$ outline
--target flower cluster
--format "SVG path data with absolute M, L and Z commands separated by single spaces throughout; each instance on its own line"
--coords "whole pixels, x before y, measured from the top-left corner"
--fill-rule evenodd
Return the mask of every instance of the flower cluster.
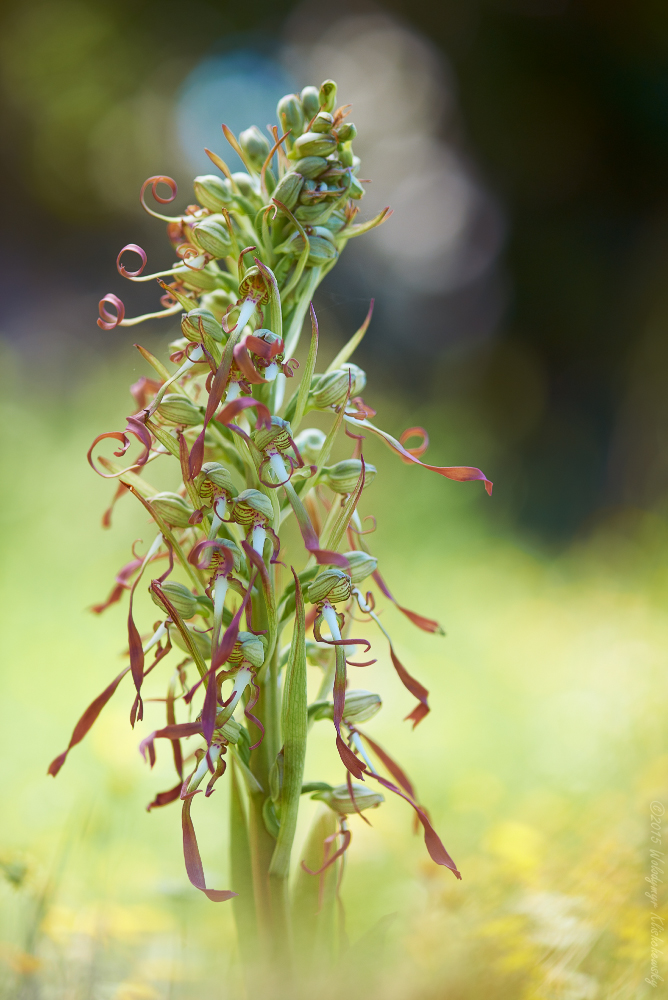
M 181 313 L 181 338 L 169 344 L 173 370 L 138 344 L 151 373 L 130 387 L 136 406 L 123 431 L 98 435 L 87 456 L 96 473 L 119 483 L 114 501 L 131 492 L 155 524 L 156 537 L 143 556 L 136 554 L 119 572 L 109 599 L 93 608 L 98 614 L 129 592 L 129 663 L 79 719 L 67 750 L 52 762 L 49 773 L 57 775 L 70 749 L 81 741 L 128 672 L 134 685 L 131 724 L 142 719 L 145 679 L 167 660 L 166 725 L 141 741 L 141 752 L 154 764 L 157 739 L 170 741 L 177 779 L 172 789 L 158 793 L 149 810 L 181 800 L 186 870 L 191 882 L 215 902 L 238 894 L 207 887 L 191 817 L 192 800 L 206 780 L 205 798 L 232 762 L 232 838 L 239 866 L 251 864 L 254 921 L 268 932 L 281 921 L 300 797 L 307 792 L 325 803 L 338 825 L 321 843 L 320 864 L 302 869 L 312 877 L 333 869 L 351 841 L 347 818 L 381 804 L 383 788 L 401 797 L 414 809 L 432 859 L 460 876 L 402 768 L 360 727 L 379 711 L 380 695 L 349 687 L 349 669 L 376 661 L 353 659 L 355 648 L 370 649 L 369 641 L 351 636 L 354 608 L 387 638 L 392 666 L 416 703 L 407 717 L 416 726 L 429 711 L 427 689 L 402 665 L 376 612 L 372 586 L 423 631 L 439 633 L 438 623 L 398 604 L 380 573 L 369 547 L 358 504 L 377 471 L 362 454 L 366 435 L 376 435 L 402 459 L 457 481 L 488 479 L 475 467 L 433 467 L 420 461 L 429 441 L 422 428 L 410 428 L 397 440 L 373 423 L 375 413 L 362 399 L 367 375 L 349 359 L 365 334 L 373 310 L 325 372 L 317 373 L 318 325 L 312 302 L 314 292 L 350 240 L 381 224 L 390 214 L 388 208 L 366 223 L 355 222 L 364 190 L 352 144 L 357 132 L 344 107 L 336 108 L 336 84 L 329 81 L 280 100 L 270 139 L 254 126 L 237 136 L 222 128 L 247 169 L 233 174 L 219 156 L 206 150 L 219 172 L 194 178 L 195 202 L 180 216 L 166 216 L 146 206 L 147 190 L 163 206 L 176 198 L 176 182 L 160 175 L 148 179 L 142 187 L 141 202 L 150 214 L 165 222 L 177 259 L 171 268 L 146 276 L 147 253 L 133 243 L 120 250 L 118 272 L 132 282 L 157 281 L 163 290 L 160 311 L 128 320 L 120 298 L 110 293 L 101 300 L 99 326 L 108 329 Z M 302 783 L 309 728 L 328 719 L 344 770 L 342 784 Z M 132 606 L 137 587 L 146 580 L 158 617 L 151 631 L 139 631 Z M 154 462 L 179 462 L 181 485 L 175 492 L 157 491 L 146 476 Z M 284 524 L 295 520 L 305 547 L 285 565 Z M 309 353 L 302 369 L 293 357 L 308 313 L 311 327 Z M 307 665 L 322 672 L 317 698 L 307 702 Z M 303 425 L 312 410 L 328 416 L 328 432 Z M 332 463 L 333 447 L 347 435 L 352 457 Z M 112 461 L 95 450 L 107 438 L 119 442 Z M 181 741 L 196 736 L 199 747 L 191 753 Z M 133 271 L 125 263 L 132 252 L 141 260 Z M 134 438 L 140 453 L 127 459 Z

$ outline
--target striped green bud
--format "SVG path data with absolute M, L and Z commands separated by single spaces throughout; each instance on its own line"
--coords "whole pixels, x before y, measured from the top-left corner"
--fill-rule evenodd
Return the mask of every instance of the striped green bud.
M 254 489 L 247 489 L 238 495 L 233 505 L 232 517 L 236 522 L 246 527 L 256 523 L 257 519 L 273 521 L 273 506 L 271 500 L 263 493 Z
M 300 432 L 295 440 L 295 444 L 306 464 L 316 464 L 317 460 L 326 437 L 325 433 L 321 430 L 316 428 L 306 428 Z
M 196 197 L 199 203 L 204 207 L 214 212 L 219 212 L 223 206 L 230 206 L 233 202 L 233 194 L 229 183 L 226 178 L 221 178 L 216 175 L 200 175 L 195 178 L 193 183 Z
M 308 585 L 307 597 L 310 603 L 317 604 L 327 600 L 331 603 L 346 601 L 350 596 L 352 588 L 351 578 L 345 573 L 339 569 L 331 568 L 325 570 Z
M 211 640 L 210 633 L 199 631 L 193 626 L 186 624 L 185 626 L 192 643 L 204 660 L 211 659 Z M 172 643 L 184 652 L 190 654 L 190 650 L 177 626 L 173 625 L 169 630 L 170 639 Z
M 329 134 L 321 134 L 314 132 L 308 132 L 299 137 L 296 141 L 294 147 L 294 158 L 315 156 L 322 157 L 326 157 L 335 151 L 337 143 L 335 137 Z
M 342 494 L 351 494 L 356 487 L 363 467 L 360 459 L 352 459 L 343 460 L 331 467 L 326 467 L 321 470 L 320 479 L 335 492 Z M 368 486 L 374 480 L 377 470 L 373 465 L 365 463 L 364 470 L 365 474 L 364 487 Z
M 350 575 L 354 584 L 360 583 L 375 571 L 377 567 L 377 559 L 373 556 L 363 551 L 358 550 L 354 550 L 344 554 L 350 566 Z
M 345 697 L 345 702 L 343 716 L 344 720 L 356 724 L 367 721 L 377 714 L 383 705 L 379 695 L 365 690 L 359 690 L 347 690 Z
M 336 101 L 337 87 L 336 83 L 332 80 L 328 79 L 321 84 L 319 92 L 319 104 L 321 111 L 330 112 L 334 111 Z
M 188 619 L 201 612 L 203 608 L 200 604 L 198 597 L 191 592 L 186 586 L 180 583 L 167 581 L 160 586 L 167 599 L 183 619 Z M 164 611 L 164 607 L 159 598 L 151 588 L 149 592 L 154 603 Z
M 202 423 L 204 418 L 202 409 L 185 395 L 176 393 L 168 393 L 163 398 L 158 408 L 158 412 L 165 421 L 174 425 L 195 426 Z
M 322 409 L 343 403 L 350 387 L 350 398 L 354 397 L 363 391 L 366 384 L 366 375 L 364 371 L 353 363 L 346 363 L 340 368 L 321 376 L 316 376 L 318 382 L 314 379 L 309 395 L 309 404 L 314 407 Z
M 156 511 L 169 525 L 184 528 L 189 526 L 189 518 L 194 513 L 193 509 L 187 501 L 176 493 L 168 492 L 163 492 L 156 495 L 150 499 L 150 504 Z
M 301 92 L 300 97 L 306 121 L 308 122 L 320 111 L 320 105 L 319 92 L 317 88 L 313 86 L 306 86 Z
M 357 129 L 353 122 L 344 122 L 337 130 L 337 138 L 339 143 L 347 143 L 352 141 L 357 135 Z
M 332 131 L 334 124 L 334 117 L 329 113 L 321 110 L 316 116 L 311 125 L 311 131 L 316 133 L 325 134 L 329 133 Z
M 218 342 L 222 342 L 224 337 L 221 324 L 214 316 L 211 312 L 206 309 L 198 307 L 183 315 L 181 322 L 181 328 L 184 335 L 188 340 L 195 342 L 201 342 L 202 338 L 202 330 L 209 336 Z
M 298 96 L 294 94 L 290 94 L 281 98 L 277 106 L 277 118 L 284 133 L 290 131 L 293 141 L 303 133 L 305 125 L 305 113 L 301 102 Z
M 224 219 L 219 220 L 214 217 L 210 217 L 195 225 L 191 232 L 191 238 L 198 248 L 210 254 L 216 258 L 222 258 L 229 255 L 232 245 L 230 234 Z
M 354 199 L 361 199 L 365 193 L 364 187 L 354 174 L 350 174 L 350 182 L 348 192 L 349 196 Z
M 311 179 L 316 178 L 328 168 L 329 164 L 325 158 L 320 156 L 306 156 L 294 163 L 294 171 L 300 173 L 304 178 Z
M 257 126 L 253 125 L 239 134 L 238 141 L 249 162 L 259 171 L 260 171 L 270 151 L 271 147 L 267 137 L 263 134 Z
M 272 197 L 286 206 L 290 210 L 296 205 L 302 188 L 304 183 L 304 178 L 302 174 L 295 171 L 290 171 L 283 176 L 273 193 Z
M 323 801 L 340 816 L 346 816 L 365 809 L 376 808 L 384 801 L 384 797 L 381 793 L 373 791 L 366 786 L 352 781 L 351 785 L 355 799 L 354 803 L 347 784 L 343 784 L 334 788 L 330 791 L 321 791 L 311 797 Z
M 315 226 L 324 225 L 334 209 L 334 203 L 325 201 L 319 204 L 313 205 L 300 205 L 295 211 L 295 217 L 306 226 Z

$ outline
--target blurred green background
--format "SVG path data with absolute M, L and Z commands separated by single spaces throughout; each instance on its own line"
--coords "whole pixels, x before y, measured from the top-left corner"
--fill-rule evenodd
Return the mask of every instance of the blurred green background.
M 401 658 L 431 689 L 433 712 L 414 734 L 401 721 L 409 707 L 384 652 L 358 682 L 382 694 L 386 708 L 369 728 L 405 765 L 465 877 L 461 884 L 431 864 L 400 801 L 373 813 L 373 831 L 355 821 L 344 894 L 352 956 L 346 991 L 395 999 L 624 1000 L 658 994 L 650 985 L 650 802 L 668 803 L 667 700 L 668 586 L 666 270 L 668 250 L 668 15 L 665 4 L 553 0 L 496 0 L 373 4 L 37 2 L 25 0 L 0 10 L 0 176 L 4 192 L 0 279 L 2 593 L 2 822 L 0 831 L 0 996 L 148 1000 L 240 996 L 231 912 L 197 897 L 184 875 L 175 806 L 147 815 L 144 806 L 170 778 L 165 753 L 149 773 L 136 747 L 162 711 L 154 705 L 141 733 L 130 731 L 122 689 L 55 782 L 44 775 L 49 761 L 65 745 L 75 718 L 123 664 L 124 607 L 96 619 L 86 609 L 105 596 L 132 540 L 147 533 L 142 516 L 124 499 L 109 533 L 98 524 L 112 490 L 85 465 L 85 452 L 96 433 L 119 427 L 131 401 L 125 386 L 145 372 L 131 345 L 136 338 L 158 353 L 173 332 L 161 326 L 104 334 L 95 325 L 98 298 L 109 290 L 122 296 L 131 315 L 155 306 L 153 289 L 127 291 L 113 266 L 121 245 L 140 242 L 158 267 L 170 259 L 160 224 L 140 214 L 137 191 L 148 174 L 174 174 L 185 206 L 204 143 L 223 153 L 220 121 L 238 129 L 270 121 L 277 94 L 333 75 L 353 110 L 370 187 L 362 214 L 392 203 L 396 215 L 376 236 L 351 247 L 317 297 L 328 361 L 377 297 L 377 313 L 357 359 L 370 375 L 366 397 L 391 433 L 419 423 L 431 430 L 430 463 L 479 465 L 496 484 L 491 501 L 477 484 L 453 484 L 404 465 L 372 442 L 367 452 L 381 473 L 362 501 L 379 518 L 373 546 L 396 596 L 444 622 L 446 639 L 416 633 L 391 607 L 386 613 Z M 223 839 L 227 792 L 224 784 L 195 814 L 207 876 L 224 886 L 228 865 Z M 324 728 L 308 761 L 308 778 L 339 781 L 340 770 Z

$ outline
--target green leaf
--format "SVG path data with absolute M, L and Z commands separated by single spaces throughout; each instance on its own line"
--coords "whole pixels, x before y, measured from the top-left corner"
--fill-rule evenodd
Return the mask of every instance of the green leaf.
M 315 368 L 318 348 L 318 325 L 315 311 L 311 302 L 310 308 L 312 331 L 310 348 L 305 368 L 301 380 L 297 398 L 295 412 L 291 422 L 292 431 L 294 436 L 303 417 L 310 388 Z

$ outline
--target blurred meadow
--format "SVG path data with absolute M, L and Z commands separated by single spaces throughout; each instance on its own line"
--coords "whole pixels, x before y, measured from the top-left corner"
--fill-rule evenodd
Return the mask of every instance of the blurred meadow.
M 157 261 L 168 260 L 160 224 L 140 217 L 136 194 L 146 175 L 173 172 L 186 203 L 203 144 L 223 152 L 220 121 L 237 130 L 270 119 L 278 92 L 332 75 L 367 141 L 360 151 L 373 184 L 362 207 L 365 216 L 391 203 L 396 215 L 373 239 L 349 252 L 316 299 L 326 365 L 376 296 L 378 311 L 356 360 L 369 374 L 365 398 L 392 434 L 418 424 L 430 429 L 430 463 L 480 465 L 496 484 L 491 500 L 478 483 L 451 483 L 405 464 L 373 440 L 367 450 L 380 475 L 362 498 L 361 513 L 379 519 L 371 542 L 397 599 L 443 622 L 446 637 L 419 633 L 389 605 L 384 612 L 402 660 L 430 688 L 432 712 L 414 733 L 402 718 L 411 707 L 384 651 L 354 681 L 383 695 L 385 709 L 368 730 L 406 766 L 464 880 L 431 864 L 407 807 L 396 798 L 373 813 L 371 830 L 355 818 L 343 889 L 347 937 L 340 980 L 318 983 L 318 995 L 419 1000 L 641 1000 L 666 988 L 650 985 L 650 915 L 666 913 L 664 888 L 654 911 L 649 886 L 652 802 L 668 806 L 668 469 L 666 443 L 668 209 L 668 19 L 660 5 L 532 0 L 337 6 L 256 3 L 247 13 L 227 3 L 139 4 L 31 0 L 1 9 L 0 112 L 6 139 L 0 170 L 7 198 L 0 278 L 0 361 L 5 375 L 0 403 L 1 781 L 5 793 L 0 828 L 0 999 L 5 1000 L 186 1000 L 243 997 L 231 910 L 201 898 L 184 875 L 178 806 L 147 812 L 147 802 L 173 782 L 164 750 L 152 772 L 136 751 L 141 738 L 163 720 L 164 706 L 148 703 L 145 723 L 129 729 L 129 687 L 123 685 L 55 781 L 45 775 L 49 761 L 64 748 L 79 713 L 124 666 L 126 604 L 93 616 L 135 539 L 147 539 L 147 521 L 128 496 L 118 503 L 109 532 L 99 525 L 114 488 L 95 476 L 84 458 L 95 434 L 121 427 L 131 401 L 126 387 L 146 371 L 132 341 L 157 349 L 175 334 L 172 326 L 103 334 L 95 325 L 97 300 L 109 290 L 126 295 L 113 263 L 120 246 L 135 240 Z M 194 812 L 207 878 L 227 885 L 229 862 L 223 836 L 228 790 L 225 781 Z M 339 782 L 341 767 L 322 723 L 305 775 Z M 154 304 L 149 292 L 124 298 L 133 314 Z M 384 103 L 411 155 L 398 153 Z M 308 803 L 295 854 L 317 804 Z

